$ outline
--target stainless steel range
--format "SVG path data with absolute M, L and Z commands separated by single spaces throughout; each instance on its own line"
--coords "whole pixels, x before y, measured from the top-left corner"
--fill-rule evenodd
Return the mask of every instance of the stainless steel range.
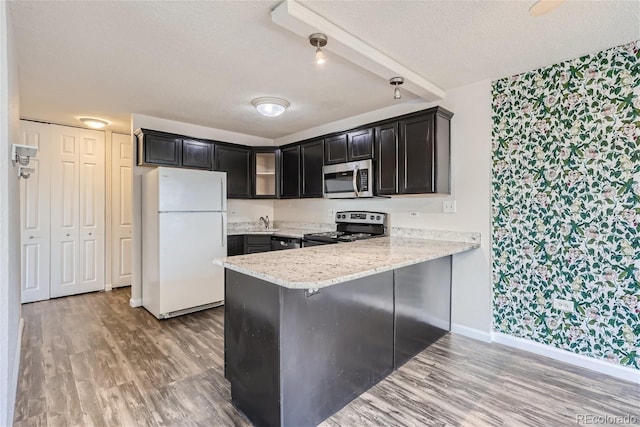
M 304 234 L 303 247 L 352 241 L 384 236 L 387 235 L 387 214 L 380 212 L 358 211 L 342 211 L 336 213 L 335 217 L 336 227 L 336 231 L 318 233 Z

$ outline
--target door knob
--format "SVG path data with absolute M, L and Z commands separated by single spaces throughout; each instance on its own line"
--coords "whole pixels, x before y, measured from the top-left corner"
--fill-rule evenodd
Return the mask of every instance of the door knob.
M 66 237 L 69 237 L 71 235 L 68 233 L 67 232 Z
M 90 231 L 89 236 L 92 236 L 92 233 Z
M 34 236 L 29 236 L 29 239 L 34 239 Z

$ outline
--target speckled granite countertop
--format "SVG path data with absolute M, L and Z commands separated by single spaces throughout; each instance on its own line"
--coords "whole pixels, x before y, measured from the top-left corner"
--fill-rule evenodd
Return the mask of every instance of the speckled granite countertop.
M 304 234 L 317 233 L 317 232 L 335 230 L 335 225 L 327 224 L 305 223 L 280 222 L 276 221 L 273 228 L 266 229 L 257 222 L 228 223 L 227 235 L 243 235 L 247 234 L 266 235 L 272 235 L 296 238 L 303 238 Z
M 318 230 L 310 229 L 279 228 L 271 229 L 229 229 L 226 235 L 243 235 L 247 234 L 262 235 L 271 235 L 287 237 L 298 238 L 303 238 L 304 234 L 308 234 L 318 232 Z
M 289 288 L 297 289 L 320 288 L 379 273 L 478 248 L 479 242 L 462 242 L 391 236 L 330 245 L 315 246 L 299 249 L 244 255 L 217 259 L 213 262 L 229 269 Z

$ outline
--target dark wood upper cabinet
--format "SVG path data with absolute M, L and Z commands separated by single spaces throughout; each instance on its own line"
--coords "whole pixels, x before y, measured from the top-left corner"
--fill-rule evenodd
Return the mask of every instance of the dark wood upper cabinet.
M 347 134 L 341 134 L 325 138 L 324 148 L 325 150 L 325 160 L 326 164 L 331 164 L 342 163 L 347 162 Z
M 182 158 L 182 138 L 178 135 L 171 134 L 143 129 L 140 129 L 135 132 L 138 142 L 137 150 L 138 154 L 137 165 L 154 165 L 181 166 Z
M 227 172 L 227 198 L 250 198 L 251 194 L 250 162 L 251 158 L 251 149 L 245 146 L 216 143 L 214 156 L 215 160 L 215 171 Z
M 445 193 L 450 192 L 449 182 L 450 160 L 450 119 L 452 114 L 440 108 L 434 108 L 420 114 L 403 119 L 398 122 L 399 137 L 398 142 L 398 194 Z
M 300 197 L 300 144 L 281 148 L 280 161 L 280 198 L 296 198 Z
M 236 144 L 204 140 L 152 130 L 140 129 L 134 132 L 137 138 L 137 165 L 186 167 L 222 171 L 227 172 L 227 198 L 294 198 L 323 196 L 322 165 L 370 159 L 375 159 L 375 194 L 382 195 L 405 194 L 450 193 L 450 120 L 454 114 L 439 107 L 429 109 L 369 124 L 362 128 L 281 147 L 250 147 Z
M 301 197 L 323 197 L 323 182 L 322 167 L 324 163 L 324 140 L 321 139 L 301 144 L 301 167 L 302 171 L 301 176 Z
M 325 138 L 325 164 L 333 164 L 370 159 L 373 158 L 373 137 L 374 133 L 373 128 L 367 128 L 340 134 Z
M 373 149 L 374 133 L 372 128 L 369 128 L 347 133 L 348 161 L 356 161 L 369 159 L 373 158 Z
M 397 194 L 397 164 L 398 122 L 393 122 L 375 127 L 376 160 L 375 165 L 375 193 L 381 195 L 390 195 Z
M 211 170 L 213 166 L 213 144 L 210 142 L 198 141 L 196 140 L 182 139 L 182 166 L 193 168 L 197 168 Z

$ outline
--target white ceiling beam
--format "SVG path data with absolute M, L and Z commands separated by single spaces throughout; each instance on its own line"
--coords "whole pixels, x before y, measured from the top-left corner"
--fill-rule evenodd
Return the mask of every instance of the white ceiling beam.
M 368 44 L 347 32 L 294 0 L 285 0 L 271 11 L 271 16 L 273 22 L 308 40 L 310 34 L 320 32 L 328 36 L 328 44 L 322 49 L 338 55 L 370 72 L 380 76 L 387 81 L 392 77 L 399 76 L 405 78 L 402 88 L 430 102 L 446 98 L 444 90 Z

